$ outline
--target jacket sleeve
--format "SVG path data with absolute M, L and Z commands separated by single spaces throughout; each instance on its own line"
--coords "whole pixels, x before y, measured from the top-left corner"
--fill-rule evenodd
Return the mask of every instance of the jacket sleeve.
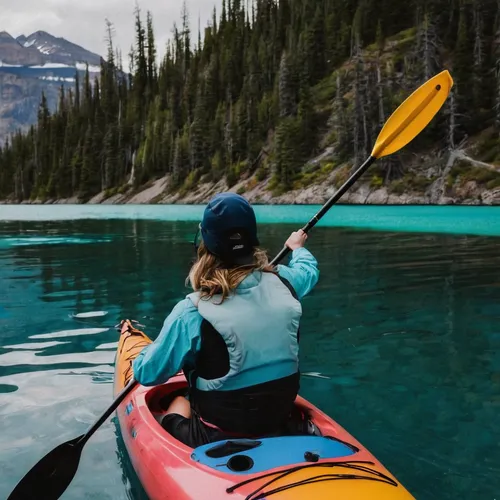
M 142 385 L 147 386 L 158 385 L 165 382 L 179 371 L 189 357 L 193 356 L 199 351 L 201 344 L 200 330 L 202 319 L 197 310 L 189 299 L 185 299 L 176 305 L 165 321 L 162 329 L 157 339 L 151 344 L 143 349 L 133 363 L 134 378 Z
M 278 274 L 282 277 L 289 281 L 300 299 L 307 295 L 314 287 L 318 281 L 319 277 L 319 273 L 317 261 L 314 257 L 306 248 L 302 247 L 293 251 L 292 256 L 288 266 L 278 265 Z

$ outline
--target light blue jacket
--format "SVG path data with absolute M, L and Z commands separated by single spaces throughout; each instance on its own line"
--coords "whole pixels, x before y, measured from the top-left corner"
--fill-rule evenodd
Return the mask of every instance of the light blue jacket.
M 187 364 L 193 366 L 195 362 L 196 355 L 201 347 L 201 326 L 203 319 L 198 310 L 188 297 L 178 303 L 166 319 L 158 338 L 149 346 L 143 349 L 133 363 L 134 378 L 142 385 L 149 386 L 157 385 L 165 382 Z M 316 260 L 306 248 L 299 248 L 293 252 L 288 266 L 278 265 L 278 274 L 292 285 L 299 299 L 301 299 L 311 291 L 318 281 L 319 273 Z M 237 288 L 250 288 L 256 285 L 256 278 L 252 275 L 248 275 Z

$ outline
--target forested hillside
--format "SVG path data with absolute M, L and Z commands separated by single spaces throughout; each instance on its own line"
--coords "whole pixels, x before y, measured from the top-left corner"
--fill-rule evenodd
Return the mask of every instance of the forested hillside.
M 191 32 L 185 7 L 182 25 L 177 27 L 164 57 L 158 64 L 152 16 L 135 12 L 136 39 L 130 54 L 131 75 L 123 76 L 109 30 L 108 60 L 101 62 L 101 78 L 92 82 L 87 75 L 74 93 L 61 90 L 58 111 L 51 116 L 42 97 L 37 124 L 26 135 L 16 134 L 0 152 L 0 197 L 18 200 L 66 198 L 76 195 L 84 202 L 100 191 L 121 192 L 171 173 L 168 189 L 187 192 L 200 182 L 226 180 L 229 187 L 243 177 L 257 182 L 269 177 L 268 189 L 276 195 L 318 180 L 338 168 L 340 178 L 368 155 L 381 125 L 401 101 L 422 82 L 444 68 L 450 69 L 456 84 L 445 109 L 405 154 L 454 149 L 474 137 L 478 158 L 490 164 L 500 157 L 500 2 L 492 0 L 266 0 L 255 0 L 249 10 L 242 0 L 224 0 L 204 33 Z M 370 183 L 377 187 L 385 185 L 400 190 L 426 188 L 434 178 L 407 170 L 409 162 L 395 156 L 370 173 Z M 459 166 L 448 172 L 448 184 L 460 177 L 486 183 L 491 189 L 500 185 L 500 174 L 493 170 Z M 307 162 L 327 149 L 327 161 Z

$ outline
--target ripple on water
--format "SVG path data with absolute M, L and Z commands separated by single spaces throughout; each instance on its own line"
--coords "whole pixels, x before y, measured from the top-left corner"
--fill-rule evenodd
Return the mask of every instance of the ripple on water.
M 86 295 L 93 295 L 94 291 L 91 287 L 86 289 L 82 289 L 77 291 L 75 290 L 64 290 L 56 291 L 44 294 L 41 298 L 47 301 L 57 301 L 61 299 L 63 300 L 77 296 Z
M 63 237 L 37 237 L 29 236 L 31 237 L 5 238 L 0 238 L 0 249 L 12 247 L 20 247 L 44 245 L 78 244 L 90 244 L 111 242 L 112 238 L 93 238 Z
M 55 332 L 50 333 L 33 335 L 28 338 L 33 339 L 41 339 L 64 338 L 77 336 L 88 335 L 94 335 L 106 332 L 110 330 L 109 328 L 84 328 L 82 329 L 66 330 Z
M 103 350 L 97 352 L 77 353 L 72 353 L 53 355 L 42 355 L 44 351 L 31 351 L 22 350 L 18 351 L 13 351 L 0 355 L 0 367 L 8 367 L 20 365 L 36 365 L 41 366 L 74 365 L 72 366 L 87 365 L 91 365 L 112 364 L 114 360 L 114 352 Z
M 108 349 L 116 350 L 118 346 L 118 342 L 112 342 L 110 343 L 102 344 L 96 347 L 95 346 L 95 350 L 110 350 Z
M 82 319 L 89 318 L 102 317 L 107 315 L 109 313 L 106 311 L 92 311 L 90 312 L 89 312 L 74 314 L 71 316 L 74 318 Z
M 323 375 L 318 372 L 307 372 L 300 375 L 305 376 L 307 376 L 312 378 L 316 378 L 328 380 L 332 378 L 331 377 L 324 375 Z
M 4 349 L 31 350 L 46 349 L 60 345 L 68 344 L 70 342 L 53 341 L 51 342 L 43 342 L 35 343 L 37 342 L 12 345 L 7 345 L 1 347 Z

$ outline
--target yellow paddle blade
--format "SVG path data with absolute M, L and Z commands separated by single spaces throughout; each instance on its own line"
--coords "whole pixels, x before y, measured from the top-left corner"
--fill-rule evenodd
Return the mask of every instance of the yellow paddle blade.
M 378 137 L 371 156 L 375 158 L 380 158 L 394 153 L 408 144 L 427 126 L 443 105 L 446 100 L 453 85 L 453 80 L 450 73 L 446 70 L 427 81 L 403 102 L 387 121 Z

